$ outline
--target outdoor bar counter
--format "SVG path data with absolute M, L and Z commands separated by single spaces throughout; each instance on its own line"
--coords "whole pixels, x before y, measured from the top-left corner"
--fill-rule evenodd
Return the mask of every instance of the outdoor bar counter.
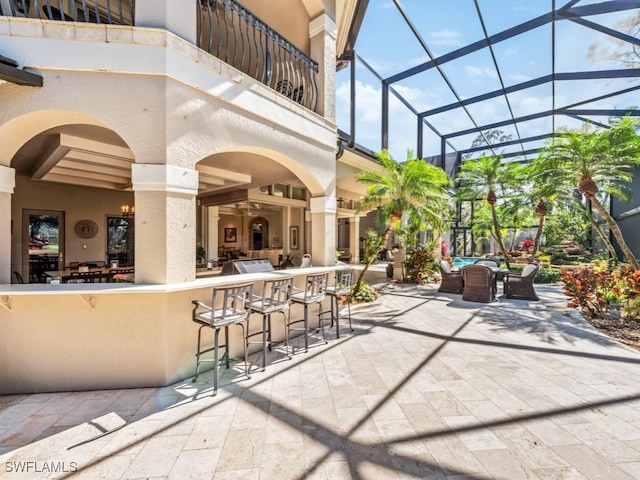
M 193 299 L 210 304 L 213 287 L 254 281 L 254 294 L 261 295 L 263 281 L 286 274 L 294 276 L 294 286 L 303 287 L 305 274 L 338 269 L 334 266 L 290 269 L 266 273 L 253 273 L 197 279 L 191 282 L 157 285 L 122 283 L 0 285 L 0 394 L 26 393 L 163 386 L 189 378 L 195 374 L 195 356 L 198 325 L 191 321 Z M 242 346 L 241 327 L 230 327 L 231 356 L 241 358 Z M 275 339 L 284 338 L 281 322 L 273 322 Z M 299 305 L 292 305 L 292 318 L 302 318 L 303 310 Z M 213 331 L 203 330 L 203 340 L 212 344 Z M 317 323 L 317 308 L 310 311 L 310 325 Z M 262 325 L 260 320 L 253 322 L 252 331 Z

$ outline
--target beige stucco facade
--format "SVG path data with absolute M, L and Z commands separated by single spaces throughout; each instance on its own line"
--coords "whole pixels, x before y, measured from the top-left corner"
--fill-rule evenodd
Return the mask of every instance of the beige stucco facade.
M 314 267 L 334 266 L 337 213 L 336 203 L 335 48 L 335 4 L 328 0 L 279 0 L 279 9 L 265 8 L 264 2 L 246 2 L 246 6 L 318 63 L 316 110 L 311 110 L 197 47 L 196 2 L 137 0 L 135 26 L 103 25 L 0 16 L 0 53 L 44 79 L 41 89 L 0 81 L 0 328 L 3 332 L 0 348 L 0 394 L 6 393 L 163 385 L 193 375 L 196 326 L 190 321 L 191 299 L 208 300 L 213 286 L 240 279 L 196 279 L 195 244 L 204 241 L 210 258 L 230 227 L 240 234 L 226 246 L 251 247 L 247 219 L 232 215 L 215 200 L 244 191 L 247 199 L 261 200 L 259 186 L 282 183 L 305 193 L 302 199 L 267 198 L 278 205 L 277 218 L 264 214 L 270 226 L 266 247 L 280 247 L 284 253 L 311 253 Z M 29 281 L 30 238 L 26 220 L 30 212 L 59 212 L 62 217 L 59 266 L 88 259 L 104 259 L 107 248 L 106 219 L 119 216 L 122 204 L 135 207 L 135 284 L 46 284 L 14 285 L 11 276 L 16 271 Z M 98 227 L 89 238 L 78 233 L 80 222 L 92 222 Z M 232 349 L 236 352 L 241 339 L 234 336 Z M 296 282 L 303 282 L 304 270 L 298 270 Z M 251 277 L 258 287 L 262 277 Z

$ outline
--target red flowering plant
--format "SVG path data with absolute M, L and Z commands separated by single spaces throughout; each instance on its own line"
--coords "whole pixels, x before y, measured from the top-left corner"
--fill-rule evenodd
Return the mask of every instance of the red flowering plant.
M 632 295 L 632 288 L 640 287 L 640 274 L 638 274 L 638 284 L 634 287 L 630 287 L 626 279 L 629 275 L 629 271 L 625 266 L 619 269 L 613 269 L 605 262 L 594 262 L 593 266 L 582 267 L 564 271 L 560 277 L 564 285 L 564 294 L 571 298 L 567 306 L 571 308 L 579 307 L 584 314 L 596 318 L 602 318 L 608 316 L 612 305 L 620 304 Z M 635 269 L 632 268 L 635 276 Z
M 519 246 L 521 250 L 526 251 L 530 253 L 532 251 L 534 244 L 534 240 L 530 239 L 526 239 L 521 242 Z

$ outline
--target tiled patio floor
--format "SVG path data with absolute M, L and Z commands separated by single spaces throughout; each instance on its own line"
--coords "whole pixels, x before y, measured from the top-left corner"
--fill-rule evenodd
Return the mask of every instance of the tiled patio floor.
M 211 479 L 391 479 L 398 478 L 539 480 L 640 479 L 640 354 L 604 337 L 566 308 L 559 287 L 539 287 L 541 303 L 501 299 L 489 305 L 465 303 L 456 295 L 438 294 L 435 287 L 397 287 L 373 303 L 353 308 L 355 333 L 348 332 L 289 360 L 274 352 L 266 372 L 257 372 L 247 381 L 237 368 L 225 372 L 220 393 L 212 399 L 210 371 L 201 376 L 197 384 L 185 383 L 163 388 L 12 396 L 0 397 L 0 478 Z M 75 471 L 47 473 L 52 469 Z

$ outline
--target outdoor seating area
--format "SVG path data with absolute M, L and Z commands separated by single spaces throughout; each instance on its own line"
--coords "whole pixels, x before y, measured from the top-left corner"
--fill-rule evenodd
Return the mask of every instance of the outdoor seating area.
M 471 263 L 461 264 L 461 268 L 453 267 L 445 260 L 438 261 L 441 279 L 438 291 L 442 293 L 460 294 L 464 300 L 474 302 L 492 302 L 498 294 L 498 284 L 503 283 L 503 294 L 508 298 L 526 300 L 538 300 L 533 282 L 539 269 L 539 265 L 529 264 L 523 268 L 521 275 L 500 267 L 498 261 L 491 259 L 478 259 Z
M 589 327 L 579 315 L 568 314 L 559 286 L 543 286 L 539 293 L 541 301 L 533 305 L 514 300 L 471 306 L 457 295 L 443 294 L 433 285 L 389 285 L 377 302 L 353 306 L 353 334 L 337 339 L 333 330 L 326 333 L 330 342 L 284 362 L 271 362 L 277 352 L 268 352 L 266 371 L 247 378 L 241 361 L 221 370 L 217 395 L 212 398 L 213 376 L 210 371 L 201 371 L 195 383 L 190 379 L 163 387 L 0 397 L 0 462 L 14 467 L 16 460 L 75 462 L 76 474 L 86 478 L 241 478 L 493 478 L 508 479 L 541 478 L 636 478 L 640 430 L 637 392 L 640 387 L 640 354 L 611 340 Z M 262 351 L 256 351 L 249 359 L 259 365 Z

